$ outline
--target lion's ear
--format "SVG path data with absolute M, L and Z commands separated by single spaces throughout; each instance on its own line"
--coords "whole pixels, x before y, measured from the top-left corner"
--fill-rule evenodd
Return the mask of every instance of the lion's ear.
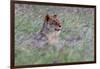
M 49 21 L 50 17 L 48 14 L 45 16 L 45 21 Z
M 55 15 L 53 15 L 54 18 L 58 18 L 57 17 L 56 13 Z

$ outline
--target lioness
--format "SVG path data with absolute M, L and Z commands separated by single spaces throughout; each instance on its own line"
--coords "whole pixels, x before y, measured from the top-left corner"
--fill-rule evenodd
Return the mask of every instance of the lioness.
M 35 44 L 33 44 L 39 46 L 37 45 L 42 46 L 46 43 L 51 44 L 56 44 L 59 40 L 59 35 L 61 31 L 62 26 L 60 20 L 59 20 L 57 15 L 53 15 L 51 16 L 47 14 L 45 17 L 43 26 L 39 33 L 38 32 L 38 36 L 37 34 L 34 39 L 35 39 Z M 36 40 L 37 40 L 37 41 L 36 42 Z

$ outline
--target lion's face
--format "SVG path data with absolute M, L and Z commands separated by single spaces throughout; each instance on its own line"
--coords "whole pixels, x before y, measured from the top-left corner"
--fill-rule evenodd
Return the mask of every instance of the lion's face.
M 57 15 L 49 16 L 48 14 L 45 19 L 47 27 L 47 29 L 51 32 L 57 31 L 55 32 L 61 31 L 61 26 L 62 28 L 60 20 L 58 19 Z

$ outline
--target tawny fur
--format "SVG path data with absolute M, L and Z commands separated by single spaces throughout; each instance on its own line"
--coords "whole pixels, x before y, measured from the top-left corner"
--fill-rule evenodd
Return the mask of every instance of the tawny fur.
M 62 25 L 61 27 L 61 23 L 57 15 L 55 15 L 51 16 L 47 14 L 45 17 L 43 26 L 41 30 L 38 34 L 39 35 L 35 36 L 35 40 L 36 38 L 34 46 L 35 45 L 38 43 L 39 46 L 42 45 L 44 41 L 45 44 L 47 42 L 49 44 L 55 44 L 59 42 L 59 35 L 61 31 Z M 36 42 L 36 40 L 37 40 L 37 41 Z M 39 44 L 40 42 L 40 45 Z

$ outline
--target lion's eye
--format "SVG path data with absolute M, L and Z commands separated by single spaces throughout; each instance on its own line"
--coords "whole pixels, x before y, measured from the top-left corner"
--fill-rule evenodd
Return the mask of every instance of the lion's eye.
M 53 21 L 53 23 L 55 26 L 57 22 L 55 21 Z

